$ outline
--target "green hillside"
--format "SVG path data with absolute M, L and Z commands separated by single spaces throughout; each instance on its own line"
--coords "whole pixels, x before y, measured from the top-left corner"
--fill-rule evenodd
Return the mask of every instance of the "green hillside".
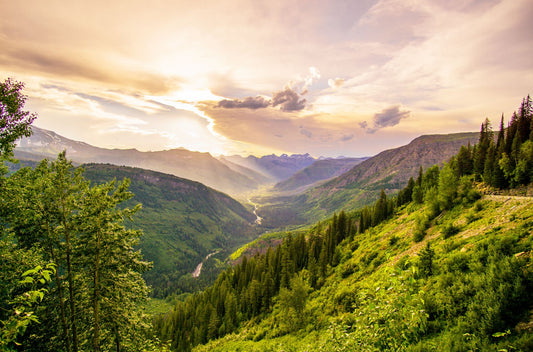
M 375 204 L 350 213 L 342 211 L 326 221 L 296 233 L 274 234 L 261 238 L 234 255 L 235 266 L 224 271 L 212 286 L 176 305 L 171 312 L 156 319 L 154 326 L 160 339 L 169 343 L 174 350 L 217 351 L 486 351 L 533 351 L 533 198 L 529 197 L 533 192 L 533 132 L 531 99 L 523 102 L 520 114 L 514 116 L 507 131 L 502 128 L 495 139 L 488 119 L 483 123 L 478 143 L 474 148 L 464 147 L 441 168 L 436 164 L 412 179 L 392 198 L 382 189 Z M 251 258 L 242 253 L 255 253 Z
M 394 218 L 364 233 L 344 241 L 338 249 L 339 263 L 329 268 L 320 289 L 313 289 L 306 282 L 310 276 L 309 270 L 302 270 L 291 282 L 292 287 L 280 294 L 268 314 L 251 321 L 235 333 L 196 349 L 198 351 L 285 351 L 316 351 L 431 350 L 497 350 L 501 348 L 526 351 L 533 347 L 531 309 L 533 270 L 531 266 L 531 251 L 533 243 L 533 200 L 525 199 L 487 197 L 473 204 L 457 206 L 444 214 L 428 228 L 426 238 L 421 242 L 413 243 L 412 234 L 420 207 L 412 204 L 400 210 Z M 299 294 L 305 302 L 302 308 L 296 307 L 289 296 Z M 296 292 L 298 279 L 304 282 L 302 292 Z M 450 225 L 458 229 L 456 234 L 450 236 Z
M 137 168 L 123 167 L 106 164 L 88 164 L 84 166 L 84 177 L 97 184 L 116 179 L 130 178 L 131 182 L 129 189 L 134 194 L 133 198 L 123 205 L 130 206 L 138 203 L 142 203 L 142 210 L 136 214 L 133 226 L 143 230 L 144 234 L 141 238 L 140 247 L 145 259 L 153 262 L 153 268 L 144 275 L 147 283 L 153 287 L 155 297 L 163 297 L 170 293 L 198 289 L 198 280 L 193 280 L 190 275 L 198 264 L 210 253 L 217 251 L 220 258 L 235 248 L 255 238 L 258 230 L 252 226 L 255 216 L 235 200 L 200 183 L 157 172 Z
M 503 348 L 527 351 L 533 346 L 531 313 L 533 293 L 533 269 L 531 265 L 533 218 L 533 199 L 524 197 L 487 196 L 477 201 L 469 201 L 465 198 L 424 225 L 423 238 L 417 242 L 416 233 L 420 230 L 421 214 L 431 213 L 431 205 L 411 203 L 398 209 L 390 219 L 359 234 L 344 226 L 344 239 L 331 251 L 316 248 L 319 242 L 326 249 L 333 233 L 339 231 L 340 216 L 320 229 L 316 227 L 306 233 L 307 241 L 302 241 L 303 236 L 289 236 L 278 248 L 247 260 L 219 277 L 214 286 L 195 298 L 205 314 L 205 336 L 202 337 L 202 318 L 187 315 L 191 308 L 178 306 L 168 318 L 175 322 L 165 327 L 166 319 L 160 322 L 164 338 L 172 341 L 173 347 L 183 351 L 178 326 L 180 319 L 189 322 L 186 329 L 198 329 L 197 343 L 221 336 L 204 346 L 196 347 L 196 351 L 296 351 L 319 350 L 326 351 L 423 350 L 495 350 Z M 355 219 L 347 217 L 345 225 Z

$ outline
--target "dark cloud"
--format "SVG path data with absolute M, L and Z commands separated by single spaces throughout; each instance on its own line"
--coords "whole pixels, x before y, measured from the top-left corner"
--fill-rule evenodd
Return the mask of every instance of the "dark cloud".
M 240 108 L 259 109 L 263 108 L 280 106 L 280 109 L 285 112 L 299 111 L 304 109 L 306 105 L 306 99 L 300 97 L 302 96 L 290 88 L 286 88 L 282 91 L 274 92 L 271 101 L 260 96 L 252 97 L 247 97 L 243 99 L 226 99 L 218 102 L 217 107 L 229 109 Z M 304 90 L 302 94 L 306 94 Z
M 299 111 L 304 109 L 306 104 L 306 99 L 300 99 L 300 95 L 291 89 L 286 87 L 285 90 L 273 93 L 272 100 L 272 106 L 280 106 L 282 111 Z
M 339 139 L 343 142 L 345 142 L 353 139 L 354 138 L 354 134 L 353 133 L 348 135 L 344 135 Z
M 400 106 L 394 106 L 387 109 L 385 109 L 381 112 L 374 115 L 374 127 L 380 128 L 394 126 L 398 124 L 401 119 L 409 117 L 411 111 L 400 111 Z
M 230 100 L 225 100 L 219 101 L 217 107 L 228 108 L 228 109 L 235 108 L 245 108 L 254 109 L 265 108 L 270 105 L 270 101 L 260 96 L 255 97 L 247 97 L 242 100 L 238 99 Z
M 383 128 L 398 125 L 401 119 L 408 118 L 410 114 L 410 111 L 400 111 L 400 106 L 398 105 L 383 110 L 379 113 L 375 113 L 373 120 L 373 127 L 368 129 L 368 123 L 365 121 L 359 123 L 360 127 L 366 130 L 367 133 L 373 133 Z

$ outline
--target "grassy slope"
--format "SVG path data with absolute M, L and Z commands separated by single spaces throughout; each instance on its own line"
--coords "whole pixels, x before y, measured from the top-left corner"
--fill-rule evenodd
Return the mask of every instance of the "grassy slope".
M 205 346 L 198 346 L 195 351 L 339 351 L 391 349 L 406 350 L 432 350 L 439 348 L 450 350 L 487 349 L 490 341 L 490 348 L 525 350 L 533 347 L 530 307 L 523 310 L 522 323 L 508 327 L 510 335 L 493 337 L 491 341 L 480 340 L 476 331 L 488 323 L 482 319 L 465 333 L 463 329 L 467 329 L 470 318 L 478 314 L 482 317 L 490 317 L 491 309 L 498 309 L 497 301 L 487 308 L 475 305 L 491 298 L 478 299 L 484 292 L 484 281 L 490 281 L 490 273 L 499 268 L 491 268 L 486 272 L 473 260 L 483 253 L 483 248 L 497 248 L 508 251 L 506 260 L 512 263 L 521 260 L 530 261 L 533 238 L 533 198 L 486 196 L 475 204 L 459 205 L 434 219 L 423 241 L 415 244 L 411 238 L 416 218 L 422 209 L 413 203 L 401 209 L 394 218 L 344 243 L 341 248 L 342 262 L 334 269 L 322 288 L 310 293 L 303 316 L 296 330 L 287 326 L 291 316 L 276 306 L 271 313 L 261 320 L 251 322 L 238 333 L 214 341 Z M 426 245 L 429 240 L 435 252 L 433 268 L 434 274 L 428 278 L 420 277 L 418 255 Z M 450 311 L 469 299 L 469 311 L 462 317 L 441 321 L 431 316 L 438 315 L 437 302 Z M 442 233 L 452 223 L 459 232 L 447 238 Z M 421 335 L 425 338 L 407 343 L 411 337 Z M 477 279 L 472 272 L 482 272 Z M 472 279 L 471 284 L 458 285 Z

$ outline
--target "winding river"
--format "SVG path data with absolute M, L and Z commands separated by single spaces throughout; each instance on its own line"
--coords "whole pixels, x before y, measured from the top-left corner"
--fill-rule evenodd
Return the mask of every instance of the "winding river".
M 215 254 L 219 252 L 218 250 L 207 255 L 202 262 L 198 264 L 194 271 L 193 270 L 192 276 L 195 278 L 199 277 L 204 262 L 210 257 Z

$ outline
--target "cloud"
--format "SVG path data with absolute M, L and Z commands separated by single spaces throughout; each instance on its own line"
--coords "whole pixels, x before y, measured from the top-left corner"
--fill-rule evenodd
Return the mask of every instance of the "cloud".
M 379 130 L 386 127 L 391 127 L 399 124 L 400 120 L 410 117 L 410 111 L 401 111 L 399 105 L 382 110 L 381 112 L 375 114 L 373 120 L 373 127 L 368 129 L 368 124 L 365 120 L 359 124 L 361 128 L 366 129 L 367 133 L 374 133 Z
M 270 106 L 275 107 L 280 106 L 281 111 L 288 112 L 300 111 L 304 109 L 306 105 L 306 99 L 302 98 L 300 94 L 288 87 L 287 86 L 284 90 L 272 93 L 272 100 L 268 100 L 261 96 L 251 97 L 247 97 L 243 99 L 226 99 L 219 101 L 216 107 L 219 108 L 231 109 L 246 108 L 255 110 L 269 107 Z
M 328 79 L 328 85 L 332 88 L 338 88 L 342 86 L 344 84 L 345 80 L 341 78 L 336 78 L 334 79 Z
M 235 108 L 245 108 L 254 109 L 265 108 L 270 106 L 271 101 L 259 96 L 255 97 L 247 97 L 242 100 L 236 99 L 230 100 L 226 99 L 218 102 L 217 107 L 228 108 L 228 109 Z
M 157 73 L 141 70 L 132 70 L 121 67 L 111 67 L 95 64 L 96 59 L 74 55 L 61 55 L 51 51 L 39 51 L 32 48 L 22 48 L 19 44 L 4 40 L 0 37 L 0 44 L 8 49 L 0 52 L 0 67 L 4 66 L 11 70 L 22 71 L 26 73 L 37 73 L 46 72 L 46 75 L 53 75 L 62 79 L 69 78 L 77 81 L 84 80 L 101 84 L 132 90 L 138 90 L 154 94 L 165 94 L 172 88 L 177 88 L 182 82 L 181 78 L 163 76 Z
M 243 108 L 247 108 L 255 110 L 263 108 L 279 106 L 281 111 L 287 112 L 302 111 L 306 106 L 307 100 L 301 97 L 309 92 L 309 88 L 314 82 L 320 78 L 320 71 L 315 67 L 309 67 L 309 74 L 303 77 L 299 75 L 296 79 L 288 81 L 283 90 L 274 92 L 273 91 L 271 101 L 261 96 L 252 97 L 250 96 L 243 99 L 226 99 L 219 101 L 216 107 L 230 109 Z
M 374 115 L 374 126 L 382 128 L 385 127 L 394 126 L 398 124 L 401 119 L 409 117 L 411 111 L 400 111 L 400 106 L 395 106 L 385 109 L 381 112 Z
M 300 127 L 300 134 L 301 134 L 309 138 L 312 138 L 312 132 L 306 129 L 301 126 Z
M 282 111 L 288 111 L 286 112 L 295 111 L 299 111 L 304 109 L 306 104 L 306 99 L 300 99 L 300 95 L 287 86 L 285 90 L 273 93 L 272 100 L 272 106 L 276 107 L 279 105 Z
M 343 135 L 340 139 L 340 141 L 345 142 L 353 139 L 354 138 L 354 134 L 353 133 L 348 135 Z

